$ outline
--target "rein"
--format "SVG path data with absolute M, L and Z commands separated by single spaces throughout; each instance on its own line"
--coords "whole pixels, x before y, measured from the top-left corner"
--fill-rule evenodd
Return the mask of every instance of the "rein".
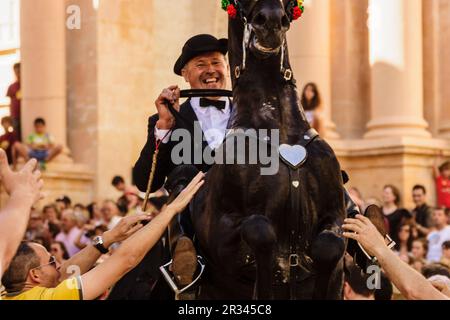
M 180 90 L 180 98 L 205 97 L 232 97 L 233 95 L 232 91 L 228 90 L 202 89 L 192 89 L 188 90 Z M 155 151 L 152 158 L 152 163 L 144 201 L 141 208 L 142 212 L 146 211 L 151 190 L 155 174 L 158 158 L 159 149 L 162 142 L 168 135 L 172 130 L 171 128 L 166 134 L 163 139 L 155 141 Z M 166 101 L 166 105 L 169 110 L 172 114 L 178 123 L 183 123 L 184 125 L 188 125 L 190 121 L 184 117 L 174 108 L 172 104 Z

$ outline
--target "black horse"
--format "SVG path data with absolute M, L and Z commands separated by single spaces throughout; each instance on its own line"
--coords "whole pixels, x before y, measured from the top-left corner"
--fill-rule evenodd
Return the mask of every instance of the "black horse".
M 343 181 L 339 164 L 331 147 L 311 130 L 300 104 L 289 61 L 286 34 L 292 21 L 292 10 L 295 0 L 234 0 L 239 15 L 229 21 L 229 57 L 233 83 L 234 111 L 230 124 L 231 129 L 278 129 L 280 144 L 299 146 L 307 150 L 307 160 L 299 164 L 282 162 L 277 173 L 273 175 L 261 175 L 262 164 L 216 164 L 208 172 L 205 185 L 191 204 L 191 214 L 200 253 L 205 258 L 207 271 L 202 280 L 200 294 L 200 299 L 341 299 L 343 280 L 343 259 L 346 243 L 340 233 L 340 227 L 346 215 Z M 273 136 L 263 137 L 259 135 L 255 138 L 272 143 Z M 235 140 L 226 139 L 224 149 Z

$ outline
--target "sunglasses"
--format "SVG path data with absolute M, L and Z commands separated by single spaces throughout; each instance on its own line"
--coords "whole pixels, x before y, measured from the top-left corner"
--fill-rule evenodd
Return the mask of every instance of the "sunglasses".
M 50 256 L 49 262 L 46 264 L 41 265 L 35 268 L 32 269 L 36 269 L 44 267 L 50 265 L 56 268 L 57 262 L 56 257 L 54 256 Z

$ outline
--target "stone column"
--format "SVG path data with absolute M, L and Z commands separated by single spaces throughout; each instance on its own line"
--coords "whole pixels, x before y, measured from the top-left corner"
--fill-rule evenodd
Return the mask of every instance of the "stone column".
M 24 138 L 33 131 L 33 121 L 37 116 L 46 119 L 48 131 L 54 136 L 57 142 L 66 146 L 66 68 L 65 33 L 65 1 L 43 0 L 38 1 L 32 0 L 21 0 L 21 45 L 22 77 L 21 81 L 23 97 L 22 108 L 22 125 Z
M 447 0 L 439 0 L 438 6 L 439 18 L 438 17 L 439 25 L 439 41 L 438 45 L 439 51 L 439 73 L 438 80 L 441 86 L 441 90 L 439 90 L 440 97 L 439 120 L 439 136 L 445 138 L 450 139 L 450 90 L 448 90 L 448 85 L 450 82 L 450 2 Z
M 318 86 L 322 99 L 322 106 L 325 117 L 326 137 L 332 139 L 340 137 L 336 131 L 336 127 L 331 118 L 331 70 L 330 37 L 330 0 L 304 0 L 305 12 L 302 18 L 292 23 L 291 29 L 288 33 L 288 41 L 291 61 L 298 84 L 299 95 L 307 82 L 315 82 Z
M 439 128 L 439 113 L 441 85 L 439 81 L 439 76 L 440 72 L 439 67 L 439 37 L 439 0 L 431 0 L 423 2 L 423 26 L 424 38 L 423 42 L 424 64 L 424 116 L 430 127 L 430 131 L 434 137 L 438 136 Z
M 332 109 L 332 117 L 336 123 L 337 130 L 343 139 L 360 139 L 364 135 L 369 116 L 370 94 L 370 75 L 368 29 L 367 25 L 368 15 L 368 0 L 342 0 L 338 1 L 330 1 L 331 9 L 331 70 L 332 93 L 331 97 Z
M 423 85 L 422 22 L 422 0 L 370 0 L 370 19 L 369 23 L 371 75 L 371 119 L 367 126 L 368 131 L 365 135 L 366 138 L 374 138 L 398 136 L 431 137 L 430 133 L 426 129 L 428 125 L 423 116 Z

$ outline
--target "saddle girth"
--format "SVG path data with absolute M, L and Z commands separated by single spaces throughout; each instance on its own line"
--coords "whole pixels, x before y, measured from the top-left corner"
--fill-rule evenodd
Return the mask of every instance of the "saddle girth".
M 299 273 L 299 268 L 303 267 L 301 261 L 305 258 L 303 253 L 306 249 L 306 237 L 305 232 L 301 232 L 300 227 L 300 214 L 302 218 L 301 224 L 303 228 L 307 225 L 306 212 L 300 212 L 300 198 L 301 192 L 300 173 L 300 169 L 307 160 L 307 154 L 306 150 L 309 144 L 315 140 L 319 136 L 316 130 L 310 128 L 302 137 L 297 146 L 290 146 L 291 151 L 297 147 L 297 156 L 284 154 L 280 146 L 280 158 L 287 166 L 289 170 L 290 200 L 289 218 L 288 223 L 291 227 L 289 237 L 289 244 L 290 252 L 288 260 L 290 269 L 289 276 L 289 281 L 290 299 L 294 301 L 297 297 L 297 280 Z

